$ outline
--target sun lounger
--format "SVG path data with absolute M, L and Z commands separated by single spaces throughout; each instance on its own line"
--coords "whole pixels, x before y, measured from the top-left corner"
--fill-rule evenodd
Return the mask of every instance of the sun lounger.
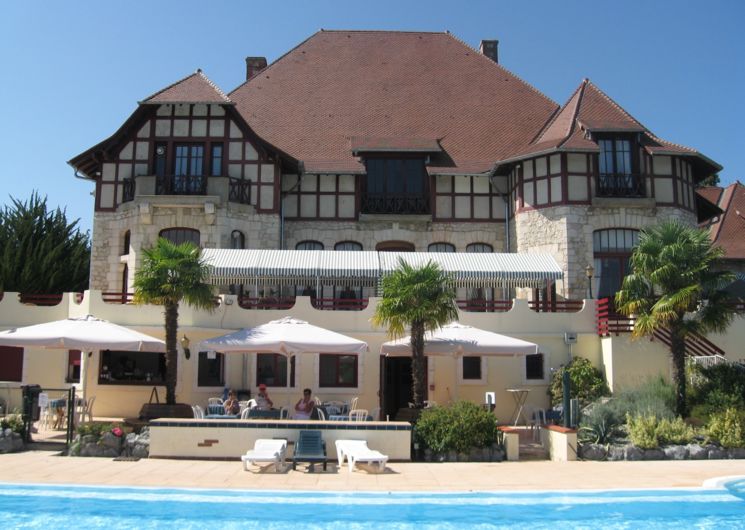
M 311 471 L 313 464 L 319 462 L 323 463 L 323 469 L 326 470 L 327 466 L 327 458 L 325 452 L 325 442 L 322 440 L 321 431 L 300 430 L 298 439 L 294 449 L 293 462 L 293 470 L 295 470 L 298 462 L 306 462 L 311 464 Z
M 244 466 L 244 470 L 248 471 L 248 464 L 254 465 L 259 462 L 264 463 L 274 463 L 276 471 L 280 471 L 280 467 L 284 462 L 286 454 L 287 441 L 283 439 L 257 439 L 254 446 L 253 450 L 249 450 L 246 454 L 241 457 Z
M 357 462 L 365 462 L 371 464 L 377 464 L 380 472 L 384 470 L 388 459 L 388 456 L 369 448 L 365 440 L 346 440 L 342 439 L 335 442 L 339 466 L 341 467 L 346 459 L 348 463 L 348 471 L 351 473 L 354 467 Z

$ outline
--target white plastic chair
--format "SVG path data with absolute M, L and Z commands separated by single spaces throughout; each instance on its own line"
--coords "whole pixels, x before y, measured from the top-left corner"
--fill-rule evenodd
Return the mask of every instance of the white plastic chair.
M 194 418 L 197 419 L 204 419 L 204 412 L 200 405 L 193 405 L 192 407 L 194 414 Z
M 241 412 L 240 419 L 248 419 L 251 411 L 251 407 L 247 407 Z
M 318 420 L 324 421 L 326 420 L 326 416 L 322 408 L 320 407 L 316 407 L 315 409 L 317 413 L 318 417 Z
M 351 411 L 357 409 L 358 402 L 359 398 L 358 397 L 354 397 L 351 401 L 349 407 L 349 411 Z
M 531 431 L 533 435 L 533 440 L 536 441 L 540 436 L 540 431 L 541 427 L 547 424 L 545 410 L 541 408 L 530 406 L 526 406 L 527 411 L 529 416 L 529 424 Z
M 96 397 L 97 396 L 92 396 L 85 401 L 83 406 L 83 410 L 81 414 L 81 422 L 85 422 L 87 416 L 87 421 L 92 422 L 93 420 L 93 407 Z
M 364 409 L 355 409 L 350 411 L 349 416 L 349 421 L 366 421 L 368 416 L 368 410 Z
M 243 464 L 244 470 L 248 472 L 248 464 L 254 465 L 259 462 L 266 463 L 273 463 L 275 467 L 275 471 L 279 472 L 284 462 L 286 455 L 287 440 L 281 439 L 256 439 L 253 450 L 249 450 L 246 454 L 241 457 Z
M 214 398 L 208 398 L 208 405 L 221 405 L 224 403 L 223 402 L 222 398 L 216 397 L 212 397 Z

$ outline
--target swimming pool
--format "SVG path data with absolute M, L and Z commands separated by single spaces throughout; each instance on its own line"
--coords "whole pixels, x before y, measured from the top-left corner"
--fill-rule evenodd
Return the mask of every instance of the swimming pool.
M 387 527 L 402 528 L 625 528 L 745 528 L 745 479 L 728 483 L 726 488 L 691 488 L 671 490 L 643 490 L 501 493 L 331 493 L 276 491 L 125 488 L 73 486 L 0 484 L 0 528 L 156 528 L 173 528 L 184 529 L 214 527 L 222 529 L 243 528 L 316 528 L 361 529 Z

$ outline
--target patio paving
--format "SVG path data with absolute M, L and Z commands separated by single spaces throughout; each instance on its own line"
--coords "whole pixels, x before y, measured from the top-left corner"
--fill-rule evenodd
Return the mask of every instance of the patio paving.
M 134 461 L 114 461 L 108 458 L 61 457 L 54 452 L 33 450 L 21 453 L 0 455 L 0 482 L 17 483 L 73 484 L 123 486 L 229 488 L 276 490 L 280 489 L 342 491 L 360 490 L 375 491 L 488 491 L 649 488 L 697 487 L 710 478 L 737 475 L 745 476 L 745 460 L 614 462 L 555 462 L 541 461 L 486 463 L 390 463 L 385 473 L 377 474 L 358 469 L 350 475 L 345 468 L 340 470 L 331 462 L 326 473 L 317 465 L 315 473 L 308 473 L 303 465 L 296 471 L 274 472 L 271 466 L 256 472 L 244 472 L 241 462 L 149 459 Z

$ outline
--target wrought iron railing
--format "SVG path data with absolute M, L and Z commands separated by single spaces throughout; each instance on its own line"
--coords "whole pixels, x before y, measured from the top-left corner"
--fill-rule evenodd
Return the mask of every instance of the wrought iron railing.
M 364 194 L 361 201 L 361 212 L 369 214 L 426 214 L 430 213 L 429 202 L 428 197 L 421 195 L 386 195 Z
M 244 204 L 250 204 L 251 200 L 251 181 L 247 180 L 233 178 L 229 178 L 229 201 Z
M 466 299 L 456 300 L 456 304 L 461 311 L 470 312 L 506 312 L 511 310 L 513 306 L 513 300 L 492 300 L 473 298 L 471 299 Z
M 550 312 L 554 313 L 558 312 L 563 313 L 572 313 L 581 311 L 584 306 L 584 301 L 580 300 L 530 300 L 529 305 L 530 309 L 537 312 Z
M 316 298 L 312 300 L 312 304 L 315 309 L 323 310 L 348 311 L 360 311 L 366 309 L 369 299 L 349 298 Z
M 597 176 L 596 195 L 599 197 L 623 197 L 640 198 L 646 196 L 646 190 L 644 176 L 640 174 L 600 174 Z
M 170 175 L 166 176 L 156 176 L 156 195 L 206 195 L 207 189 L 207 177 L 199 175 Z
M 123 180 L 122 191 L 122 202 L 129 202 L 134 200 L 136 189 L 136 180 L 133 178 L 127 178 Z
M 239 296 L 238 299 L 239 306 L 244 309 L 278 310 L 284 310 L 291 309 L 295 303 L 295 297 L 262 297 L 260 298 L 244 296 Z

